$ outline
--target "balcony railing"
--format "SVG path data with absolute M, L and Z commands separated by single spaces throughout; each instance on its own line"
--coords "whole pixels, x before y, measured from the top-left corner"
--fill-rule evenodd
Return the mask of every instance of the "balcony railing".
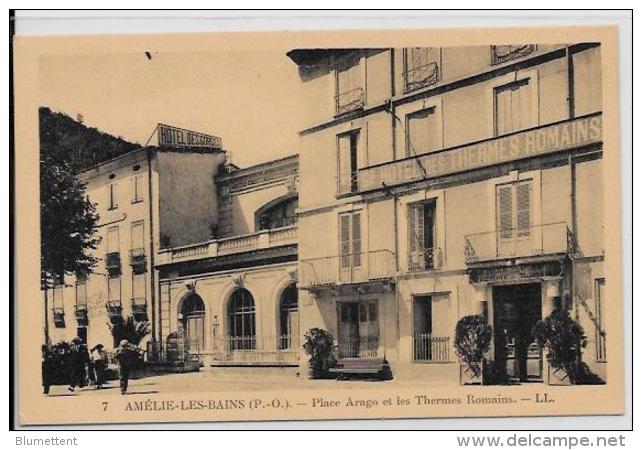
M 403 73 L 405 92 L 410 92 L 417 89 L 435 84 L 440 81 L 439 66 L 437 62 L 434 61 L 421 66 L 410 68 Z
M 340 174 L 337 180 L 337 195 L 343 195 L 358 192 L 359 190 L 359 185 L 358 172 L 354 172 L 352 173 L 344 174 Z
M 121 268 L 120 253 L 118 252 L 111 252 L 106 254 L 105 258 L 105 262 L 106 268 L 110 274 L 119 273 Z
M 365 103 L 365 99 L 364 92 L 363 88 L 360 87 L 353 89 L 337 94 L 335 98 L 336 106 L 336 116 L 344 114 L 364 107 Z
M 106 304 L 107 313 L 110 321 L 113 324 L 118 323 L 122 321 L 122 305 L 120 301 L 108 301 Z
M 300 264 L 300 278 L 299 285 L 302 289 L 345 284 L 363 283 L 380 280 L 393 280 L 396 274 L 396 261 L 394 252 L 387 250 L 379 250 L 369 252 L 302 260 Z
M 144 248 L 132 248 L 129 253 L 130 261 L 130 265 L 135 273 L 141 273 L 145 271 L 146 260 Z
M 64 309 L 60 307 L 54 307 L 53 309 L 52 307 L 53 318 L 54 324 L 56 328 L 64 328 L 65 326 L 65 316 Z
M 350 340 L 338 343 L 337 348 L 337 353 L 339 358 L 377 358 L 379 355 L 379 336 L 368 336 L 357 340 Z
M 555 223 L 500 230 L 469 235 L 465 236 L 465 263 L 472 264 L 488 261 L 522 257 L 522 258 L 561 254 L 573 254 L 574 244 L 573 236 L 565 222 Z
M 536 50 L 536 45 L 532 44 L 523 44 L 519 45 L 495 45 L 491 46 L 491 64 L 495 65 L 499 64 L 526 56 Z
M 295 225 L 281 228 L 265 230 L 255 234 L 245 235 L 219 239 L 191 245 L 167 249 L 159 251 L 159 264 L 166 264 L 185 261 L 202 258 L 215 257 L 246 252 L 251 251 L 296 244 L 297 242 L 297 229 Z
M 409 253 L 408 271 L 416 271 L 433 270 L 441 268 L 443 264 L 442 249 L 438 247 L 436 247 Z
M 88 325 L 88 309 L 87 304 L 83 303 L 79 304 L 75 304 L 75 314 L 76 320 L 79 325 Z
M 145 297 L 141 297 L 137 298 L 131 298 L 131 305 L 132 315 L 138 320 L 147 320 L 147 305 Z
M 450 338 L 448 337 L 433 336 L 432 334 L 422 333 L 413 335 L 413 358 L 417 361 L 442 362 L 450 362 Z
M 280 336 L 230 336 L 218 337 L 214 339 L 214 347 L 212 353 L 212 359 L 214 363 L 233 364 L 296 364 L 298 360 L 299 354 L 301 349 L 297 339 L 289 335 L 282 335 Z

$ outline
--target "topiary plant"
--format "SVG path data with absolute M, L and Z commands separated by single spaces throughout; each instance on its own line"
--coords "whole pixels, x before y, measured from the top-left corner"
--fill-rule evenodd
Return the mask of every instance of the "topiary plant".
M 564 370 L 573 384 L 578 383 L 582 376 L 581 369 L 581 349 L 587 346 L 587 340 L 582 326 L 572 319 L 568 311 L 556 309 L 546 318 L 537 322 L 533 330 L 533 333 L 539 345 L 547 349 L 547 360 L 552 368 Z
M 469 315 L 461 318 L 456 325 L 455 344 L 455 350 L 462 362 L 464 362 L 476 377 L 481 375 L 481 363 L 485 354 L 489 349 L 492 336 L 492 328 L 487 322 L 485 317 L 481 315 Z
M 334 337 L 328 331 L 318 328 L 311 328 L 304 336 L 304 342 L 303 347 L 308 355 L 310 355 L 309 364 L 312 378 L 318 379 L 323 378 L 327 378 L 329 373 L 329 369 L 336 364 L 336 359 L 333 352 Z

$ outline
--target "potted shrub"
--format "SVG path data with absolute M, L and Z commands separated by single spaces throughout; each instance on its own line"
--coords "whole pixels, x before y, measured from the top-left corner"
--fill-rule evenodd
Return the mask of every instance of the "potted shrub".
M 492 328 L 487 322 L 486 318 L 482 315 L 469 315 L 461 318 L 458 322 L 456 327 L 455 342 L 455 350 L 461 361 L 460 368 L 460 380 L 461 384 L 483 384 L 484 366 L 484 355 L 489 349 L 492 336 Z
M 304 341 L 303 348 L 309 356 L 309 377 L 315 379 L 329 378 L 329 369 L 336 364 L 336 359 L 333 352 L 334 337 L 327 331 L 319 328 L 311 328 L 304 336 Z
M 546 349 L 546 357 L 548 364 L 548 378 L 549 384 L 576 384 L 581 381 L 582 372 L 581 357 L 582 348 L 586 347 L 587 340 L 582 326 L 570 317 L 569 311 L 556 309 L 546 318 L 537 322 L 533 330 L 534 335 L 539 345 Z

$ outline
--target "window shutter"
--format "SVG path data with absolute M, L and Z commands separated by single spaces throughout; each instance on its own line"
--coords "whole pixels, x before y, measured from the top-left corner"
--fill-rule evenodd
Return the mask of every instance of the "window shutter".
M 338 176 L 339 192 L 342 193 L 350 192 L 351 182 L 351 135 L 347 134 L 339 137 L 338 141 L 339 149 L 339 172 Z
M 521 237 L 530 236 L 530 202 L 531 182 L 523 182 L 515 185 L 516 195 L 516 220 L 517 236 Z
M 512 185 L 505 185 L 503 186 L 498 186 L 497 189 L 498 227 L 501 239 L 510 239 L 513 235 L 512 231 L 513 225 L 512 194 Z
M 107 230 L 107 253 L 115 253 L 119 252 L 119 238 L 118 227 L 114 227 Z
M 133 223 L 131 230 L 131 249 L 136 249 L 143 248 L 143 222 Z
M 133 298 L 144 298 L 146 289 L 145 288 L 145 274 L 137 274 L 133 276 Z
M 409 258 L 409 267 L 411 270 L 416 269 L 423 268 L 424 264 L 424 235 L 425 231 L 424 216 L 424 204 L 416 204 L 410 206 L 409 223 L 409 247 L 410 251 Z
M 352 216 L 352 251 L 354 255 L 353 258 L 355 267 L 361 267 L 361 226 L 360 213 L 353 213 Z
M 341 267 L 349 267 L 348 256 L 347 256 L 350 252 L 350 216 L 346 214 L 340 216 L 340 247 L 341 263 Z

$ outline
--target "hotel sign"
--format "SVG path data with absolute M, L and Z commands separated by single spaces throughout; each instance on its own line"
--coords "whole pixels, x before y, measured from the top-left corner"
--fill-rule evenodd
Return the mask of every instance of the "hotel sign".
M 158 140 L 158 145 L 161 147 L 184 148 L 216 149 L 218 150 L 222 149 L 222 141 L 220 137 L 215 136 L 163 124 L 158 124 L 157 128 Z
M 602 138 L 602 115 L 597 114 L 517 133 L 478 143 L 383 164 L 364 168 L 359 171 L 359 191 L 380 189 L 383 183 L 389 186 L 445 175 L 560 151 L 601 142 Z

